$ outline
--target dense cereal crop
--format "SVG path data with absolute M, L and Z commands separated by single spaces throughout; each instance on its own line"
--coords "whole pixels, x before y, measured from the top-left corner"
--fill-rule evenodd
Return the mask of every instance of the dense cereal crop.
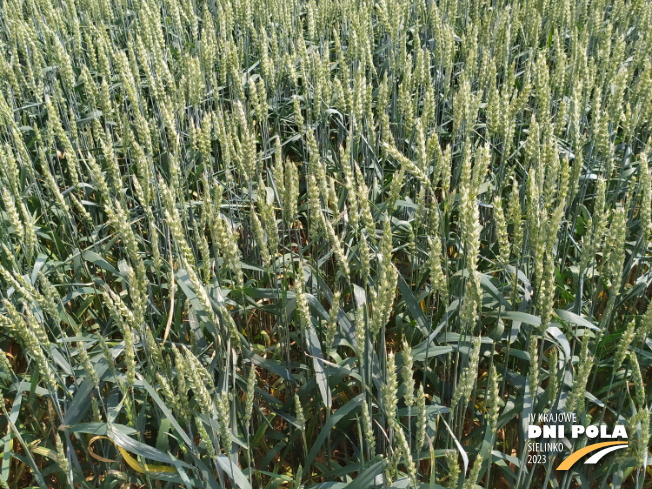
M 647 159 L 652 159 L 652 0 L 0 0 L 0 388 L 2 392 L 0 488 L 315 488 L 644 488 L 648 463 L 649 420 L 647 383 L 652 359 L 651 185 Z M 628 445 L 597 462 L 556 470 L 569 454 L 604 438 L 529 439 L 541 413 L 566 425 L 623 427 Z M 530 442 L 560 442 L 556 449 L 530 450 Z

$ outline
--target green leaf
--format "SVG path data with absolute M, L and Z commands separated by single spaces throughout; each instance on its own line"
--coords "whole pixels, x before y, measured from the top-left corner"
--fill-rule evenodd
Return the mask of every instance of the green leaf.
M 419 328 L 424 336 L 428 336 L 430 329 L 428 325 L 428 322 L 419 303 L 418 303 L 411 290 L 400 274 L 398 277 L 398 286 L 402 297 L 406 304 L 411 315 L 416 321 Z
M 367 468 L 345 487 L 348 489 L 366 489 L 376 487 L 375 481 L 377 476 L 381 474 L 386 464 L 384 460 L 376 462 Z
M 312 358 L 316 381 L 318 385 L 323 402 L 326 409 L 330 409 L 332 403 L 331 394 L 328 384 L 328 379 L 324 370 L 322 349 L 321 348 L 318 336 L 311 321 L 308 327 L 308 336 L 307 340 Z
M 107 423 L 97 422 L 92 422 L 90 423 L 81 423 L 73 425 L 61 425 L 59 429 L 63 431 L 74 433 L 84 433 L 96 436 L 106 436 L 107 432 Z M 134 435 L 138 433 L 134 428 L 120 424 L 112 424 L 112 428 L 128 436 Z
M 336 426 L 338 422 L 353 411 L 357 410 L 362 406 L 362 402 L 364 398 L 364 394 L 360 394 L 349 401 L 343 406 L 338 409 L 335 413 L 330 416 L 324 425 L 320 433 L 314 442 L 306 459 L 304 470 L 307 470 L 317 454 L 332 429 Z
M 500 317 L 503 319 L 511 320 L 519 325 L 522 323 L 537 327 L 541 325 L 541 321 L 540 317 L 536 316 L 526 313 L 518 311 L 502 311 L 498 312 L 488 312 L 486 315 L 490 317 Z
M 562 320 L 578 326 L 582 326 L 591 329 L 595 331 L 599 331 L 599 328 L 587 319 L 567 310 L 557 309 L 555 311 L 558 317 Z
M 83 417 L 90 407 L 89 399 L 93 386 L 90 379 L 85 379 L 81 384 L 77 390 L 70 405 L 64 415 L 63 425 L 72 425 L 78 423 Z
M 30 280 L 33 285 L 35 285 L 37 280 L 38 275 L 40 271 L 46 262 L 47 261 L 47 257 L 43 254 L 39 254 L 35 262 L 32 273 L 30 277 Z
M 92 251 L 82 251 L 82 256 L 85 260 L 90 262 L 99 268 L 109 272 L 118 277 L 123 276 L 120 272 L 104 258 Z
M 194 444 L 188 436 L 185 431 L 178 423 L 176 419 L 169 410 L 149 383 L 139 374 L 136 375 L 139 380 L 139 383 L 143 386 L 161 410 L 166 418 L 172 425 L 175 429 L 177 433 L 190 448 L 194 448 Z
M 570 345 L 567 338 L 560 329 L 552 325 L 547 328 L 546 333 L 554 339 L 557 344 L 559 344 L 564 352 L 567 361 L 571 361 L 571 352 Z
M 160 451 L 155 448 L 141 442 L 134 440 L 126 435 L 122 431 L 115 429 L 112 425 L 107 428 L 107 436 L 119 446 L 128 452 L 138 455 L 148 459 L 169 464 L 173 464 L 172 458 L 167 454 Z M 191 468 L 191 466 L 183 462 L 177 461 L 182 467 Z
M 236 485 L 242 489 L 251 489 L 251 484 L 250 486 L 249 481 L 240 468 L 233 464 L 229 458 L 223 455 L 218 455 L 215 459 L 217 463 L 227 475 L 235 481 Z

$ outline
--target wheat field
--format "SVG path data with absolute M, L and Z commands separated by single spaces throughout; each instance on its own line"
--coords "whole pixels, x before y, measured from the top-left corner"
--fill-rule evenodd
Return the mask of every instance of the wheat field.
M 648 452 L 650 423 L 648 382 L 652 360 L 652 232 L 649 160 L 652 156 L 652 0 L 0 0 L 0 388 L 2 392 L 0 488 L 168 488 L 313 489 L 652 488 Z M 578 425 L 626 426 L 628 446 L 594 464 L 578 464 L 568 471 L 555 470 L 567 455 L 595 441 L 585 436 L 566 441 L 559 452 L 529 452 L 528 426 L 539 415 L 574 416 Z

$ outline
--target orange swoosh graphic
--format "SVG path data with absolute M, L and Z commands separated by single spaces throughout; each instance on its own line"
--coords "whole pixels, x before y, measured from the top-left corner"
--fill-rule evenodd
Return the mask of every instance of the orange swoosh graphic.
M 573 453 L 568 457 L 560 464 L 556 470 L 560 470 L 562 471 L 570 469 L 577 461 L 585 455 L 592 452 L 604 447 L 616 445 L 626 445 L 628 442 L 603 442 L 601 443 L 593 444 L 585 447 Z

